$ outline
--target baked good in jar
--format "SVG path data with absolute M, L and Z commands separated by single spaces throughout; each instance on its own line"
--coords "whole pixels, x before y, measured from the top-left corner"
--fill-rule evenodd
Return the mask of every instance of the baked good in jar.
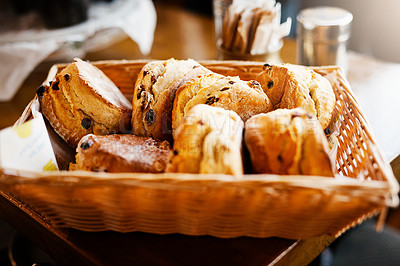
M 212 106 L 219 107 L 236 112 L 244 122 L 254 114 L 269 112 L 272 110 L 272 105 L 268 97 L 263 91 L 259 83 L 253 80 L 248 81 L 244 81 L 237 77 L 223 76 L 216 74 L 209 74 L 195 79 L 178 88 L 174 102 L 174 107 L 172 117 L 172 126 L 174 130 L 177 127 L 184 116 L 195 106 L 199 104 L 204 104 Z
M 75 170 L 81 170 L 101 172 L 136 172 L 159 173 L 164 172 L 167 162 L 170 150 L 170 144 L 166 141 L 157 141 L 149 137 L 141 137 L 129 134 L 117 134 L 102 136 L 88 134 L 82 138 L 77 147 L 76 164 L 71 168 Z
M 130 124 L 132 109 L 131 104 L 115 85 L 101 70 L 89 63 L 75 58 L 74 62 L 70 64 L 58 74 L 49 86 L 41 86 L 37 92 L 41 101 L 41 111 L 50 123 L 54 130 L 72 147 L 76 147 L 80 139 L 87 134 L 92 133 L 99 135 L 103 135 L 115 133 L 124 133 L 129 132 L 131 128 Z
M 199 104 L 191 109 L 178 126 L 174 135 L 174 145 L 173 150 L 165 172 L 196 173 L 204 174 L 215 173 L 234 175 L 239 175 L 243 174 L 243 166 L 241 149 L 242 141 L 243 123 L 240 117 L 235 112 L 202 104 Z
M 288 64 L 274 65 L 265 64 L 262 72 L 259 74 L 257 79 L 260 83 L 264 91 L 269 97 L 275 109 L 282 108 L 292 109 L 298 107 L 303 109 L 308 113 L 317 117 L 324 129 L 328 126 L 332 118 L 336 101 L 334 92 L 330 83 L 327 79 L 314 71 L 304 66 Z
M 176 90 L 186 82 L 197 77 L 211 72 L 193 60 L 180 60 L 170 59 L 165 61 L 154 61 L 145 65 L 142 69 L 135 84 L 132 105 L 133 105 L 132 124 L 133 134 L 141 136 L 148 136 L 162 140 L 172 140 L 172 131 L 171 120 L 173 103 L 175 96 Z
M 300 108 L 294 109 L 279 109 L 266 114 L 255 115 L 248 120 L 245 125 L 245 143 L 250 155 L 252 170 L 255 173 L 262 173 L 286 175 L 308 175 L 333 176 L 333 168 L 331 160 L 328 154 L 329 150 L 328 142 L 320 124 L 317 119 Z

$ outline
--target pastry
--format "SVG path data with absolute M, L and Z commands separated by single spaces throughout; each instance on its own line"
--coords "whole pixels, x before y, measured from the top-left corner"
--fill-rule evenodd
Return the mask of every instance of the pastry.
M 192 59 L 186 60 L 180 60 L 170 59 L 166 61 L 154 61 L 144 66 L 139 75 L 135 85 L 133 99 L 133 106 L 132 123 L 133 133 L 140 136 L 148 136 L 162 140 L 172 140 L 172 131 L 171 120 L 173 103 L 176 90 L 186 82 L 192 79 L 211 72 Z
M 316 116 L 325 130 L 331 120 L 334 111 L 335 103 L 335 95 L 329 81 L 314 71 L 303 66 L 287 64 L 277 65 L 270 65 L 266 64 L 263 71 L 259 75 L 257 79 L 260 83 L 265 92 L 269 97 L 275 109 L 282 108 L 292 109 L 299 107 L 303 109 L 308 113 Z
M 38 89 L 37 93 L 41 99 L 41 111 L 48 120 L 55 131 L 69 144 L 74 148 L 81 138 L 87 134 L 92 133 L 99 135 L 104 135 L 114 133 L 125 133 L 130 131 L 130 124 L 132 109 L 130 103 L 111 80 L 102 72 L 90 63 L 75 58 L 74 62 L 69 65 L 58 74 L 50 86 L 42 86 Z
M 202 104 L 199 104 L 192 108 L 183 119 L 177 128 L 174 137 L 174 145 L 173 150 L 165 172 L 198 173 L 204 174 L 211 173 L 216 173 L 234 175 L 239 175 L 243 174 L 243 166 L 241 152 L 243 126 L 243 122 L 235 112 Z
M 174 106 L 172 118 L 172 126 L 174 130 L 177 127 L 182 119 L 192 108 L 198 104 L 205 104 L 234 111 L 245 121 L 253 115 L 261 113 L 272 111 L 272 105 L 268 97 L 263 91 L 259 83 L 253 80 L 249 81 L 243 81 L 238 77 L 226 77 L 215 74 L 209 74 L 193 80 L 187 83 L 178 89 L 174 102 Z
M 138 172 L 159 173 L 164 172 L 170 150 L 170 144 L 166 141 L 160 142 L 148 137 L 141 137 L 128 134 L 118 134 L 102 136 L 97 136 L 92 134 L 88 134 L 81 139 L 77 148 L 76 163 L 73 167 L 74 170 L 81 170 L 107 172 Z
M 266 114 L 260 114 L 252 117 L 245 123 L 245 143 L 250 155 L 251 163 L 253 172 L 258 174 L 262 173 L 286 175 L 308 175 L 333 176 L 333 169 L 332 163 L 328 154 L 329 150 L 328 142 L 318 120 L 313 116 L 308 114 L 300 108 L 294 109 L 279 109 Z

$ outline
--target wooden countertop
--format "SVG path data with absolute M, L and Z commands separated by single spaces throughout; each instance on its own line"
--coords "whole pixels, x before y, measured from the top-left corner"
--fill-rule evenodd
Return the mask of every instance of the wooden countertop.
M 334 237 L 322 237 L 305 240 L 291 240 L 276 238 L 259 239 L 251 238 L 220 239 L 207 236 L 193 237 L 176 234 L 172 235 L 157 235 L 141 233 L 132 233 L 124 234 L 113 232 L 90 233 L 69 229 L 55 229 L 27 206 L 19 204 L 12 196 L 0 191 L 0 217 L 8 222 L 54 257 L 62 265 L 69 265 L 78 263 L 111 265 L 148 264 L 174 265 L 179 264 L 214 264 L 259 265 L 264 264 L 289 265 L 307 265 L 333 241 Z M 214 26 L 212 18 L 185 11 L 179 8 L 160 6 L 156 6 L 158 19 L 153 48 L 149 56 L 141 55 L 136 44 L 128 38 L 104 50 L 88 53 L 85 58 L 92 61 L 108 59 L 139 59 L 143 58 L 166 59 L 172 57 L 179 59 L 191 58 L 196 59 L 215 59 L 217 55 L 214 37 Z M 44 62 L 37 67 L 24 82 L 20 90 L 10 102 L 0 103 L 0 129 L 13 124 L 21 114 L 24 108 L 33 97 L 37 88 L 45 78 L 53 62 Z M 295 63 L 295 40 L 286 40 L 280 54 L 283 62 Z

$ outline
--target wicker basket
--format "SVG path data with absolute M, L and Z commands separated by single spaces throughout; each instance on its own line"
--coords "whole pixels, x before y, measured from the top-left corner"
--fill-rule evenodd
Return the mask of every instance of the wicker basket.
M 346 80 L 339 69 L 334 67 L 323 67 L 314 69 L 329 78 L 332 82 L 337 99 L 336 107 L 341 121 L 336 163 L 338 178 L 307 176 L 248 175 L 239 178 L 225 175 L 163 174 L 145 174 L 129 173 L 117 174 L 65 171 L 45 173 L 35 173 L 19 172 L 12 174 L 5 169 L 1 169 L 0 185 L 3 190 L 30 206 L 56 227 L 68 227 L 86 231 L 96 231 L 113 230 L 120 232 L 140 231 L 159 234 L 176 233 L 191 235 L 210 235 L 224 238 L 241 236 L 262 237 L 274 236 L 294 239 L 307 238 L 324 235 L 337 235 L 381 210 L 398 205 L 398 185 L 389 166 L 376 145 L 368 124 L 357 103 Z M 131 97 L 135 78 L 146 61 L 105 61 L 93 63 L 110 77 L 127 97 Z M 227 75 L 238 75 L 243 79 L 253 79 L 262 70 L 262 64 L 254 62 L 222 61 L 202 61 L 203 65 L 216 72 Z M 55 65 L 50 71 L 48 80 L 52 80 L 55 74 L 66 65 Z M 28 108 L 16 123 L 20 123 L 30 118 Z

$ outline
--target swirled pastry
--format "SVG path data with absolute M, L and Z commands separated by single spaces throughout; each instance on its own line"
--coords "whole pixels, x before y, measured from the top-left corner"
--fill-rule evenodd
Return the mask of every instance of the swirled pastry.
M 265 92 L 269 97 L 275 109 L 282 108 L 292 109 L 299 107 L 303 109 L 308 113 L 317 117 L 324 129 L 328 126 L 332 118 L 335 104 L 335 96 L 330 82 L 319 74 L 312 70 L 303 66 L 287 64 L 277 65 L 270 66 L 266 64 L 263 71 L 259 75 L 257 79 L 260 83 Z
M 133 133 L 140 136 L 148 136 L 162 140 L 172 140 L 172 135 L 171 116 L 176 90 L 186 82 L 192 79 L 211 72 L 192 59 L 186 60 L 180 60 L 170 59 L 166 61 L 154 61 L 146 64 L 140 72 L 134 88 L 132 123 Z
M 168 163 L 166 172 L 197 173 L 218 173 L 234 175 L 239 175 L 243 174 L 243 167 L 241 151 L 243 126 L 243 122 L 235 112 L 202 104 L 199 104 L 192 108 L 183 119 L 177 128 L 174 137 L 174 145 L 171 157 Z
M 41 100 L 41 111 L 48 120 L 55 131 L 69 144 L 75 148 L 80 139 L 87 134 L 92 133 L 100 135 L 104 135 L 113 133 L 128 132 L 131 128 L 130 124 L 132 108 L 130 103 L 111 80 L 102 72 L 90 63 L 75 58 L 74 62 L 69 65 L 59 73 L 49 87 L 40 87 L 37 92 Z
M 176 94 L 172 118 L 172 126 L 174 130 L 177 127 L 184 116 L 195 106 L 199 104 L 203 104 L 218 107 L 236 112 L 244 122 L 253 115 L 261 113 L 272 111 L 272 105 L 268 97 L 263 91 L 259 83 L 253 80 L 249 81 L 244 81 L 237 77 L 226 77 L 216 74 L 209 74 L 204 76 L 194 79 L 179 88 Z
M 245 143 L 250 155 L 252 168 L 253 173 L 263 173 L 287 175 L 310 175 L 333 176 L 332 162 L 328 155 L 329 151 L 328 141 L 317 119 L 313 116 L 308 114 L 302 109 L 297 108 L 295 109 L 279 109 L 266 114 L 255 115 L 248 120 L 245 125 Z
M 76 163 L 73 167 L 74 170 L 81 170 L 103 172 L 138 172 L 159 173 L 164 172 L 167 162 L 170 150 L 170 144 L 166 141 L 157 141 L 149 137 L 141 137 L 129 134 L 98 136 L 92 134 L 88 134 L 81 139 L 77 148 Z

